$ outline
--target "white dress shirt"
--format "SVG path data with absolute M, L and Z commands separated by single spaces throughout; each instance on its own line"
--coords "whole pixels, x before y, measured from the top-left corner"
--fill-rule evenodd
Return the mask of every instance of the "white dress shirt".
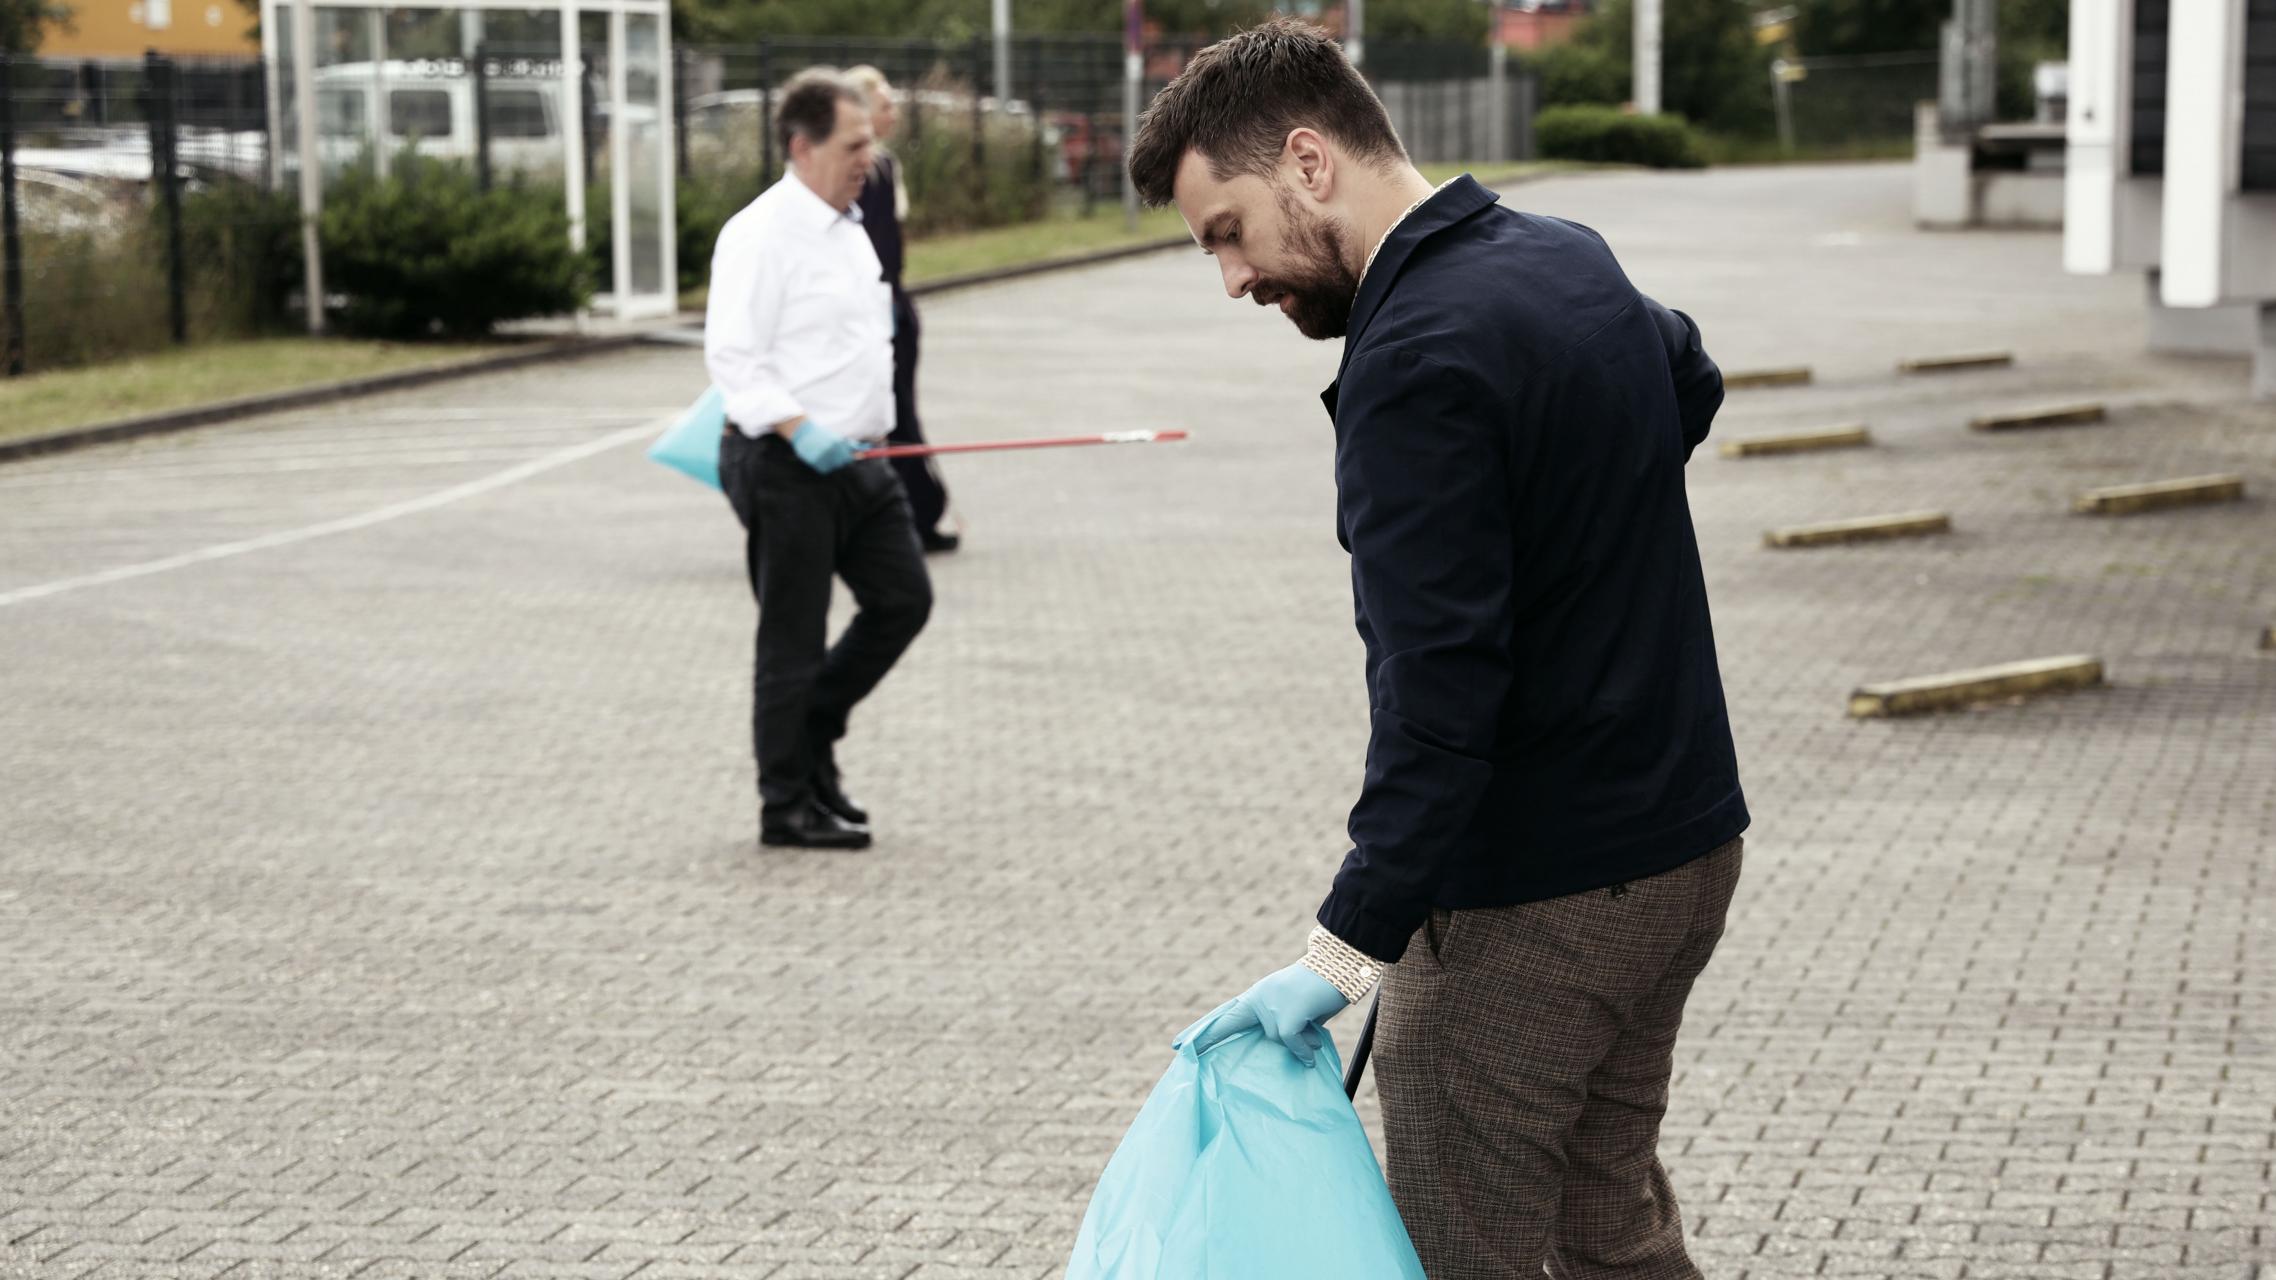
M 728 418 L 746 435 L 760 438 L 777 423 L 803 416 L 853 442 L 882 440 L 894 426 L 892 295 L 858 212 L 834 209 L 794 174 L 789 174 L 728 220 L 718 236 L 712 260 L 705 332 L 705 361 L 712 380 L 721 389 Z

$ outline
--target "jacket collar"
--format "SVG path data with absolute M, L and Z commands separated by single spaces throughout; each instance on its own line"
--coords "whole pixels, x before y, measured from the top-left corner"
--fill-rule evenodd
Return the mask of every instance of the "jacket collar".
M 1466 174 L 1442 187 L 1388 233 L 1360 284 L 1348 322 L 1345 350 L 1348 354 L 1384 300 L 1407 259 L 1425 239 L 1495 204 L 1500 197 Z

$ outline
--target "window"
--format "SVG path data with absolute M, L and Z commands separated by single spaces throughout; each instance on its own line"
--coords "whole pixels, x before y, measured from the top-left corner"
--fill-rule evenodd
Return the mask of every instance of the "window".
M 361 137 L 366 129 L 366 96 L 360 89 L 342 88 L 322 88 L 317 95 L 319 137 Z
M 453 135 L 450 96 L 445 89 L 398 89 L 390 91 L 390 133 L 399 138 L 447 139 Z
M 538 90 L 524 88 L 492 88 L 487 91 L 491 137 L 498 139 L 544 138 L 551 135 L 545 98 Z

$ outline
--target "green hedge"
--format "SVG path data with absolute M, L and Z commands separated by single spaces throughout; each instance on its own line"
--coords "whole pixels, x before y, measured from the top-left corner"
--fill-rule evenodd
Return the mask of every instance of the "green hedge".
M 327 290 L 347 296 L 337 318 L 348 332 L 391 338 L 480 335 L 506 320 L 574 312 L 590 300 L 594 278 L 587 259 L 570 247 L 567 214 L 557 190 L 513 184 L 483 192 L 467 167 L 405 152 L 384 178 L 370 166 L 359 166 L 335 182 L 327 196 L 321 223 Z
M 1613 106 L 1564 106 L 1542 111 L 1536 120 L 1536 140 L 1542 158 L 1604 163 L 1633 164 L 1659 168 L 1700 168 L 1706 165 L 1706 152 L 1700 137 L 1680 116 L 1635 116 Z

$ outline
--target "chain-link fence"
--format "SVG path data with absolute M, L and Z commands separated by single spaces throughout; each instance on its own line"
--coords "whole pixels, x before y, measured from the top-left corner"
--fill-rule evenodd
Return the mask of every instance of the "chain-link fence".
M 1771 85 L 1780 143 L 1787 152 L 1834 147 L 1864 149 L 1878 145 L 1901 146 L 1913 137 L 1915 105 L 1938 96 L 1939 53 L 1927 52 L 1782 59 L 1771 66 Z

